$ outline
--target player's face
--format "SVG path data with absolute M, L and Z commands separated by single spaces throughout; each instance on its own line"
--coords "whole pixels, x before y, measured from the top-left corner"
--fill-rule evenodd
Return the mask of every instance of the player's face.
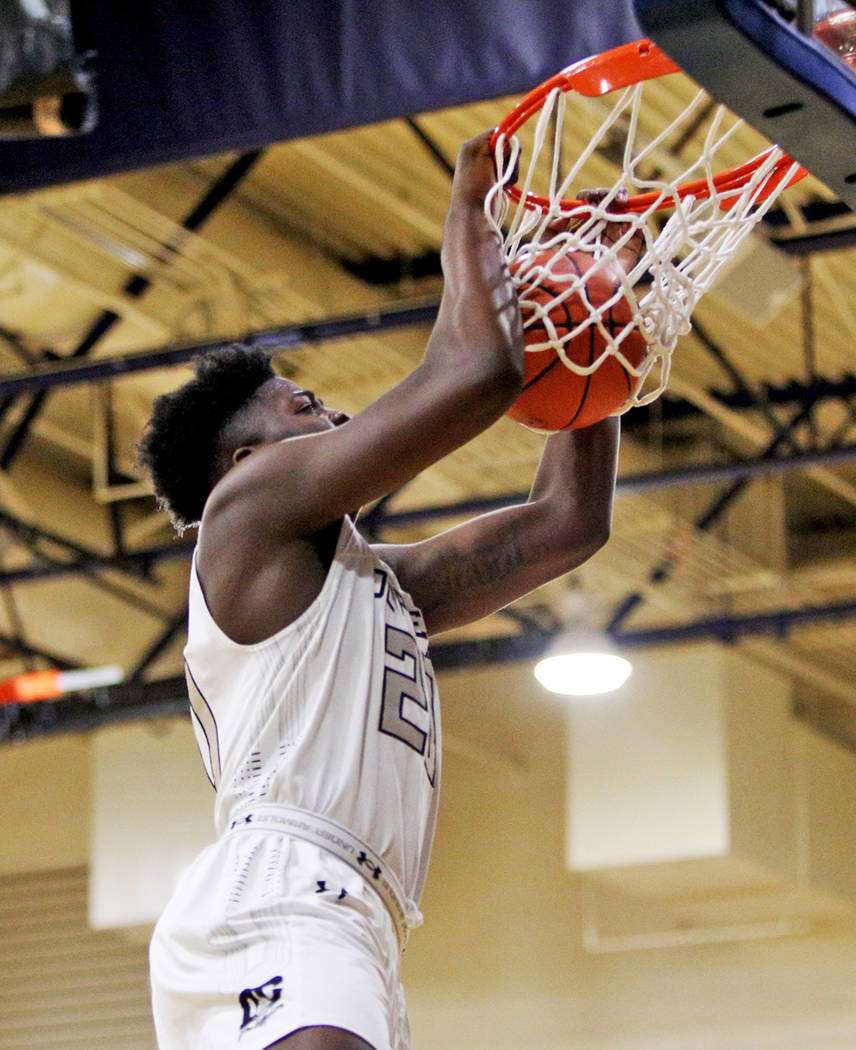
M 257 410 L 262 414 L 267 442 L 272 442 L 333 429 L 348 421 L 349 417 L 346 413 L 328 408 L 314 393 L 285 378 L 276 377 L 263 384 L 258 393 Z

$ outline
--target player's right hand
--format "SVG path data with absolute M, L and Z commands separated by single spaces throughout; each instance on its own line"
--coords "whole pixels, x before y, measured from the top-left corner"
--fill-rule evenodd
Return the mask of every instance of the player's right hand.
M 456 164 L 452 189 L 452 201 L 477 205 L 481 207 L 489 190 L 496 181 L 497 176 L 494 164 L 494 157 L 490 144 L 493 133 L 491 129 L 464 143 L 459 152 Z

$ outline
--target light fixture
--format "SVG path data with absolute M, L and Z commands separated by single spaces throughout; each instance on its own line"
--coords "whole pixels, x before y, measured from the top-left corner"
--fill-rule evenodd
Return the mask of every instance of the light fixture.
M 535 665 L 534 674 L 540 684 L 549 691 L 565 695 L 595 695 L 615 691 L 626 681 L 632 670 L 631 662 L 616 653 L 610 640 L 601 633 L 584 629 L 572 629 L 561 633 L 550 646 L 545 656 Z

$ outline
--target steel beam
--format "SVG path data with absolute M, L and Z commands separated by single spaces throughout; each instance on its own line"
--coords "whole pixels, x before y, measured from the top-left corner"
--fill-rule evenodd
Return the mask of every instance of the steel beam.
M 93 571 L 108 571 L 129 572 L 146 577 L 154 564 L 164 561 L 190 557 L 195 541 L 176 541 L 117 556 L 80 557 L 67 562 L 36 565 L 0 573 L 0 585 L 19 584 L 31 581 L 87 574 Z
M 98 573 L 105 569 L 117 571 L 149 583 L 155 582 L 145 562 L 123 560 L 121 552 L 110 558 L 43 528 L 20 520 L 0 509 L 0 533 L 4 530 L 10 533 L 18 544 L 29 551 L 36 563 L 23 571 L 34 574 L 30 578 L 34 579 L 66 574 L 67 567 L 72 566 L 75 575 L 84 577 L 91 585 L 116 597 L 141 612 L 160 620 L 164 619 L 164 612 L 144 597 L 115 582 L 106 579 Z M 44 551 L 44 545 L 57 547 L 71 557 L 67 562 Z M 13 584 L 15 578 L 10 578 L 6 583 Z
M 804 222 L 796 226 L 792 223 L 790 214 L 781 209 L 769 210 L 761 221 L 770 235 L 771 243 L 786 254 L 797 256 L 805 256 L 830 250 L 841 250 L 856 243 L 856 217 L 850 207 L 842 201 L 815 201 L 797 209 Z
M 25 739 L 40 735 L 89 730 L 111 723 L 187 714 L 187 698 L 184 677 L 178 676 L 149 682 L 131 682 L 66 697 L 58 701 L 20 705 L 0 720 L 0 743 Z M 688 623 L 616 633 L 614 637 L 618 647 L 629 650 L 707 640 L 733 643 L 744 637 L 767 634 L 781 639 L 794 629 L 856 619 L 856 598 L 822 605 L 781 609 L 760 613 L 704 618 Z M 440 671 L 469 667 L 535 660 L 545 651 L 555 636 L 554 632 L 531 627 L 518 634 L 458 642 L 435 643 L 431 649 L 432 663 Z
M 630 474 L 619 477 L 616 483 L 616 494 L 620 496 L 690 485 L 711 485 L 779 475 L 821 466 L 831 467 L 842 466 L 856 460 L 856 444 L 831 449 L 763 459 L 739 460 L 721 464 L 707 464 L 661 471 Z M 525 502 L 528 493 L 516 492 L 493 497 L 476 498 L 449 504 L 398 511 L 385 511 L 373 525 L 377 528 L 390 528 L 449 518 L 469 516 Z
M 710 485 L 778 475 L 820 467 L 842 466 L 856 461 L 856 444 L 839 448 L 764 459 L 738 460 L 731 462 L 625 475 L 617 480 L 616 491 L 619 496 L 690 485 Z M 20 584 L 35 580 L 76 575 L 96 569 L 101 571 L 118 570 L 145 576 L 156 562 L 186 558 L 191 554 L 195 541 L 191 539 L 171 542 L 117 556 L 88 555 L 60 564 L 37 565 L 0 572 L 0 585 Z M 381 530 L 484 513 L 525 502 L 528 494 L 522 491 L 400 511 L 383 510 L 379 515 L 371 511 L 360 521 L 361 528 L 377 535 Z
M 772 241 L 782 252 L 795 257 L 805 257 L 828 251 L 840 251 L 856 245 L 856 227 L 826 232 L 807 232 L 803 234 L 779 238 Z
M 219 339 L 200 344 L 188 344 L 143 351 L 94 361 L 67 360 L 38 366 L 31 371 L 0 376 L 0 396 L 18 395 L 51 388 L 119 378 L 125 375 L 182 364 L 224 345 L 228 340 Z M 436 317 L 440 302 L 432 301 L 379 310 L 375 312 L 338 316 L 301 324 L 284 326 L 248 333 L 236 341 L 274 353 L 297 349 L 303 346 L 342 338 L 417 325 L 431 325 Z
M 245 153 L 227 167 L 225 172 L 214 182 L 195 207 L 186 215 L 181 224 L 181 230 L 191 232 L 197 230 L 235 189 L 256 163 L 262 154 L 259 149 Z M 23 417 L 9 438 L 0 455 L 0 469 L 8 470 L 21 448 L 33 424 L 42 410 L 49 388 L 43 385 L 33 396 Z M 86 357 L 91 351 L 121 319 L 121 315 L 112 309 L 104 309 L 69 356 L 73 358 Z M 129 298 L 139 298 L 148 290 L 152 279 L 143 273 L 131 275 L 121 291 Z M 168 264 L 173 256 L 179 252 L 181 244 L 180 235 L 163 246 L 161 262 Z
M 38 525 L 17 518 L 0 508 L 0 531 L 5 530 L 21 544 L 29 549 L 38 557 L 53 560 L 39 548 L 39 544 L 47 544 L 61 550 L 75 559 L 72 564 L 86 565 L 90 568 L 115 568 L 115 560 L 102 556 L 96 551 Z M 129 567 L 128 571 L 138 578 L 145 578 L 145 574 L 135 565 Z
M 406 124 L 426 148 L 434 160 L 449 178 L 454 177 L 455 166 L 449 159 L 434 140 L 411 115 L 403 118 Z
M 756 408 L 763 415 L 773 434 L 787 440 L 793 452 L 799 451 L 799 445 L 794 439 L 787 426 L 782 424 L 776 417 L 767 401 L 752 389 L 748 382 L 720 345 L 712 337 L 698 319 L 694 317 L 693 322 L 692 333 L 708 353 L 725 372 L 733 383 L 734 392 L 746 399 L 746 407 Z
M 795 628 L 842 622 L 856 617 L 856 599 L 791 609 L 780 609 L 762 613 L 738 614 L 700 619 L 689 623 L 613 633 L 616 644 L 622 648 L 631 649 L 704 640 L 716 640 L 727 643 L 733 643 L 746 636 L 764 634 L 784 638 Z
M 166 626 L 150 644 L 139 659 L 137 664 L 127 676 L 129 681 L 134 683 L 142 681 L 146 671 L 164 652 L 179 634 L 186 630 L 188 611 L 188 607 L 186 603 L 179 612 L 168 622 Z
M 6 650 L 3 658 L 21 657 L 42 659 L 55 668 L 61 670 L 74 670 L 80 668 L 80 662 L 71 661 L 53 651 L 32 644 L 19 637 L 0 633 L 0 646 Z
M 88 693 L 70 695 L 56 702 L 43 702 L 0 708 L 0 743 L 17 742 L 37 737 L 72 732 L 86 732 L 111 724 L 186 714 L 188 709 L 186 690 L 183 678 L 176 677 L 134 686 L 121 686 L 122 693 L 113 693 L 111 688 L 101 688 Z
M 749 475 L 735 477 L 724 491 L 713 501 L 705 512 L 697 517 L 694 523 L 696 529 L 707 532 L 749 484 Z M 804 406 L 791 419 L 770 441 L 756 462 L 775 462 L 778 458 L 776 452 L 782 442 L 790 439 L 790 435 L 803 420 L 811 417 L 811 406 Z M 644 591 L 638 590 L 628 594 L 617 606 L 606 628 L 611 633 L 616 632 L 626 620 L 645 600 Z M 678 564 L 675 556 L 667 555 L 659 560 L 648 576 L 648 584 L 658 586 L 671 578 Z
M 87 731 L 109 724 L 158 717 L 187 714 L 188 706 L 185 680 L 183 675 L 149 682 L 131 681 L 85 693 L 70 695 L 59 701 L 20 705 L 0 721 L 0 744 L 48 734 Z M 535 658 L 547 647 L 553 634 L 532 628 L 518 635 L 482 640 L 438 644 L 432 647 L 432 662 L 435 668 L 445 669 Z
M 117 379 L 130 374 L 177 366 L 222 346 L 226 340 L 218 339 L 203 343 L 178 345 L 139 351 L 95 361 L 72 359 L 53 360 L 36 365 L 28 371 L 0 375 L 0 401 L 44 389 Z M 266 349 L 272 354 L 296 350 L 316 343 L 416 326 L 430 326 L 436 318 L 439 301 L 429 300 L 367 312 L 329 317 L 306 323 L 250 332 L 234 341 Z M 758 409 L 762 404 L 805 405 L 831 399 L 848 400 L 856 394 L 856 376 L 851 374 L 835 380 L 818 377 L 810 383 L 789 382 L 781 385 L 764 384 L 756 393 L 742 385 L 731 391 L 711 391 L 719 402 L 731 409 Z M 624 425 L 630 430 L 642 425 L 653 412 L 660 412 L 668 419 L 700 414 L 698 409 L 681 399 L 670 397 L 667 390 L 665 397 L 653 405 L 635 409 L 624 418 Z

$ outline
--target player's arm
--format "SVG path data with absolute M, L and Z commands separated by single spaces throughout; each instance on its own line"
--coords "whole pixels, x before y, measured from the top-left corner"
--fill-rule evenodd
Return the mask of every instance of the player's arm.
M 427 540 L 407 545 L 375 545 L 375 549 L 391 568 L 422 611 L 430 634 L 474 621 L 497 610 L 544 583 L 566 573 L 583 563 L 605 543 L 610 531 L 619 431 L 618 418 L 611 418 L 584 429 L 554 434 L 547 439 L 539 468 L 527 502 L 481 516 Z
M 287 539 L 310 534 L 396 488 L 491 425 L 515 399 L 522 383 L 523 345 L 519 306 L 497 239 L 484 216 L 484 198 L 495 177 L 487 133 L 464 145 L 458 158 L 441 254 L 445 280 L 440 308 L 422 362 L 408 377 L 342 426 L 326 432 L 293 438 L 263 447 L 231 469 L 213 492 L 208 509 L 228 514 L 230 501 L 241 506 L 235 517 L 269 537 Z

